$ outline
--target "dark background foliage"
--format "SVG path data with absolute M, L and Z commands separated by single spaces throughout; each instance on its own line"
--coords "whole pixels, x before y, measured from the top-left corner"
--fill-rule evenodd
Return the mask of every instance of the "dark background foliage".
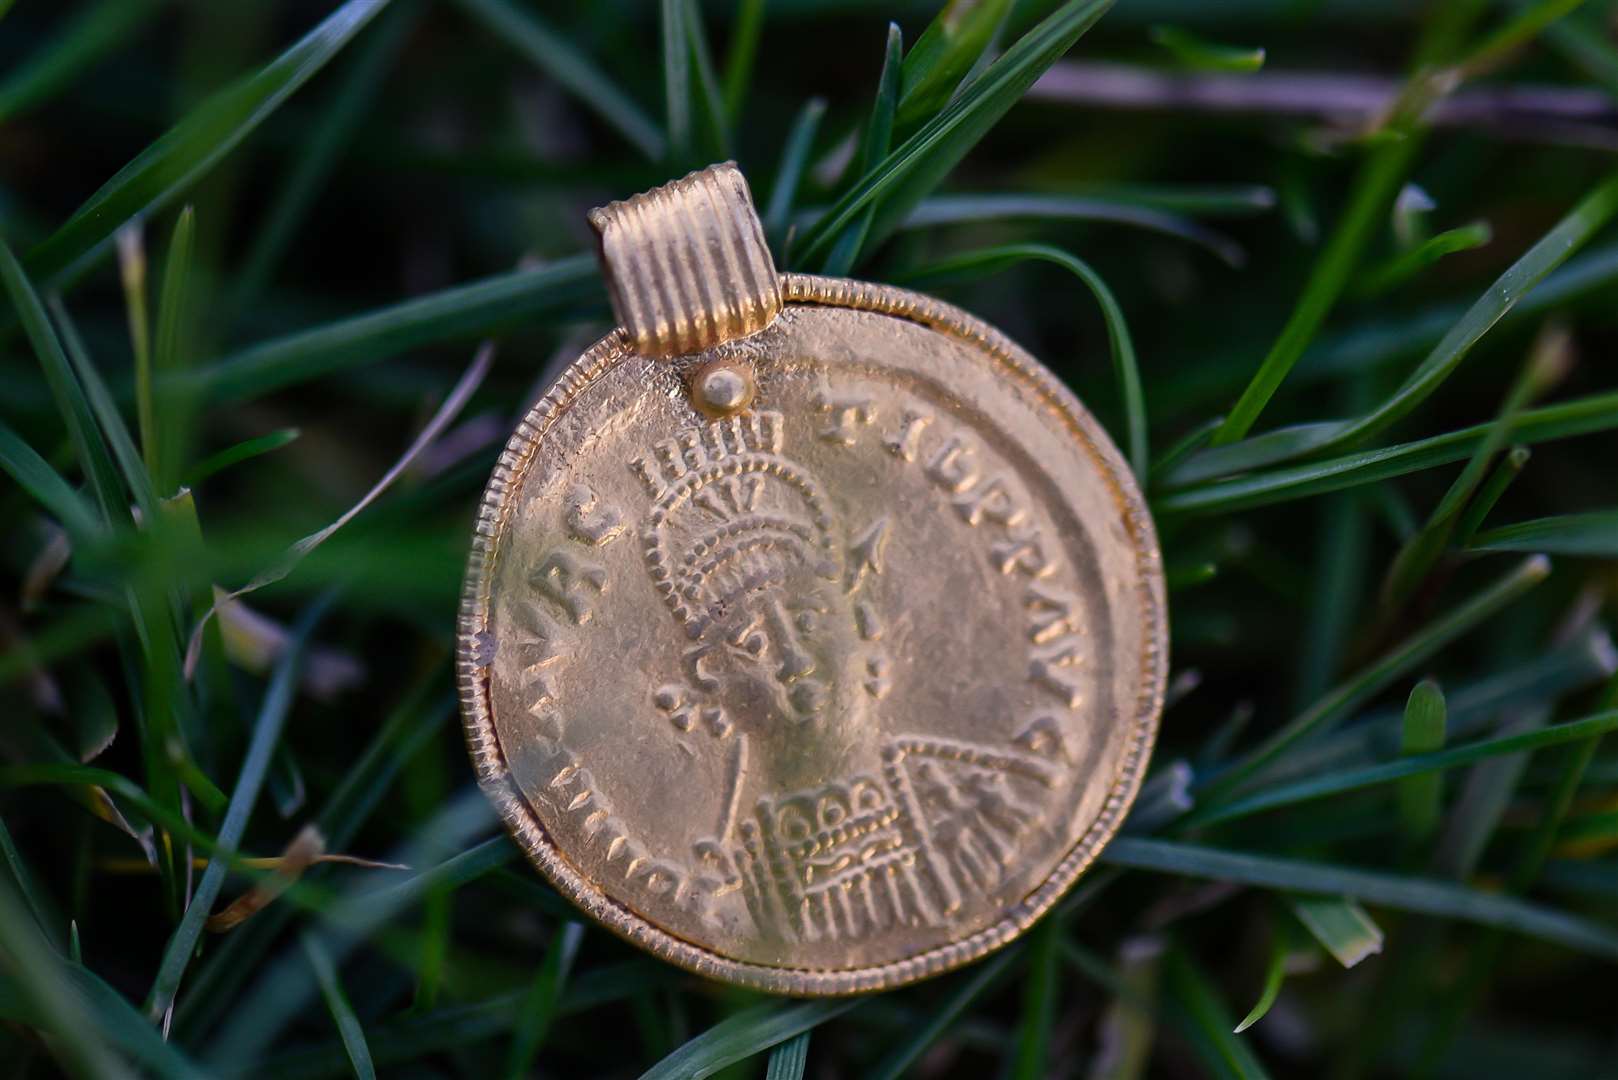
M 0 232 L 8 303 L 0 313 L 0 855 L 0 1053 L 8 1075 L 384 1075 L 769 1076 L 1599 1075 L 1618 1066 L 1611 984 L 1618 947 L 1618 759 L 1599 737 L 1615 724 L 1614 577 L 1618 314 L 1618 10 L 1612 3 L 1274 0 L 969 3 L 710 2 L 0 0 Z M 685 976 L 586 925 L 522 863 L 475 790 L 454 711 L 449 655 L 471 512 L 501 441 L 553 372 L 608 327 L 584 211 L 726 155 L 739 160 L 763 208 L 795 184 L 771 237 L 783 266 L 921 285 L 996 323 L 1050 364 L 1126 447 L 1141 437 L 1171 585 L 1174 682 L 1151 781 L 1128 828 L 1057 914 L 993 960 L 923 985 L 849 1004 L 763 999 Z M 471 364 L 470 398 L 373 504 L 299 561 L 287 549 L 350 510 L 428 425 Z M 995 77 L 1041 74 L 1092 15 L 1100 18 L 1029 94 L 988 92 Z M 319 864 L 271 898 L 313 855 L 311 825 L 327 850 L 410 868 Z M 205 931 L 201 919 L 245 896 L 266 903 L 233 930 Z M 215 593 L 271 579 L 198 631 Z M 897 72 L 883 82 L 884 48 L 921 42 Z M 1297 429 L 1313 421 L 1385 415 L 1388 423 Z M 943 133 L 904 172 L 903 152 L 935 127 Z M 483 340 L 496 346 L 486 379 L 472 359 Z

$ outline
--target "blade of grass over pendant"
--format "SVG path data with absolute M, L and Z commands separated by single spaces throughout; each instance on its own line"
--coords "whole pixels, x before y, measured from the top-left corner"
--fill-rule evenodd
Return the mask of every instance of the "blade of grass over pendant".
M 1066 251 L 1046 245 L 1022 244 L 991 248 L 963 254 L 933 265 L 916 269 L 900 277 L 901 281 L 919 284 L 944 282 L 994 273 L 1022 261 L 1036 261 L 1054 264 L 1072 273 L 1089 289 L 1100 307 L 1108 335 L 1114 371 L 1125 410 L 1127 455 L 1136 478 L 1146 479 L 1149 456 L 1144 393 L 1131 335 L 1119 304 L 1101 276 L 1089 265 Z

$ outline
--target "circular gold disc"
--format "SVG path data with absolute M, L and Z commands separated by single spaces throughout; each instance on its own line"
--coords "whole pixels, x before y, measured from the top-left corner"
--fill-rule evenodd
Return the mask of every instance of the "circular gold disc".
M 490 481 L 479 518 L 460 624 L 459 674 L 467 736 L 480 778 L 520 845 L 559 890 L 608 927 L 665 959 L 711 977 L 788 994 L 840 994 L 888 987 L 955 967 L 1013 939 L 1061 896 L 1115 831 L 1136 793 L 1156 730 L 1166 667 L 1164 590 L 1155 532 L 1121 456 L 1078 401 L 1020 347 L 957 309 L 913 292 L 789 274 L 781 279 L 786 308 L 766 330 L 675 362 L 636 356 L 618 331 L 586 352 L 517 427 Z M 715 421 L 693 407 L 688 376 L 718 363 L 752 370 L 757 395 L 743 413 Z

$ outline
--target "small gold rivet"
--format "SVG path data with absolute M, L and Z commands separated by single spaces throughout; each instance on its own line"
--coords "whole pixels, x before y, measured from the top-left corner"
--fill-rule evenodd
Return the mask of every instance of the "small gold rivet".
M 699 375 L 696 381 L 698 405 L 704 412 L 717 416 L 729 416 L 744 409 L 753 399 L 755 387 L 751 373 L 744 368 L 723 365 L 712 367 Z

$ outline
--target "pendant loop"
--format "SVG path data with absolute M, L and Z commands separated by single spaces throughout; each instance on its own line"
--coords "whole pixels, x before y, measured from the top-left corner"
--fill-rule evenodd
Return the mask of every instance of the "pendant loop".
M 590 211 L 588 219 L 599 235 L 601 261 L 617 319 L 640 354 L 666 358 L 690 353 L 757 332 L 771 323 L 783 307 L 779 281 L 746 181 L 732 161 L 709 167 L 647 192 Z

